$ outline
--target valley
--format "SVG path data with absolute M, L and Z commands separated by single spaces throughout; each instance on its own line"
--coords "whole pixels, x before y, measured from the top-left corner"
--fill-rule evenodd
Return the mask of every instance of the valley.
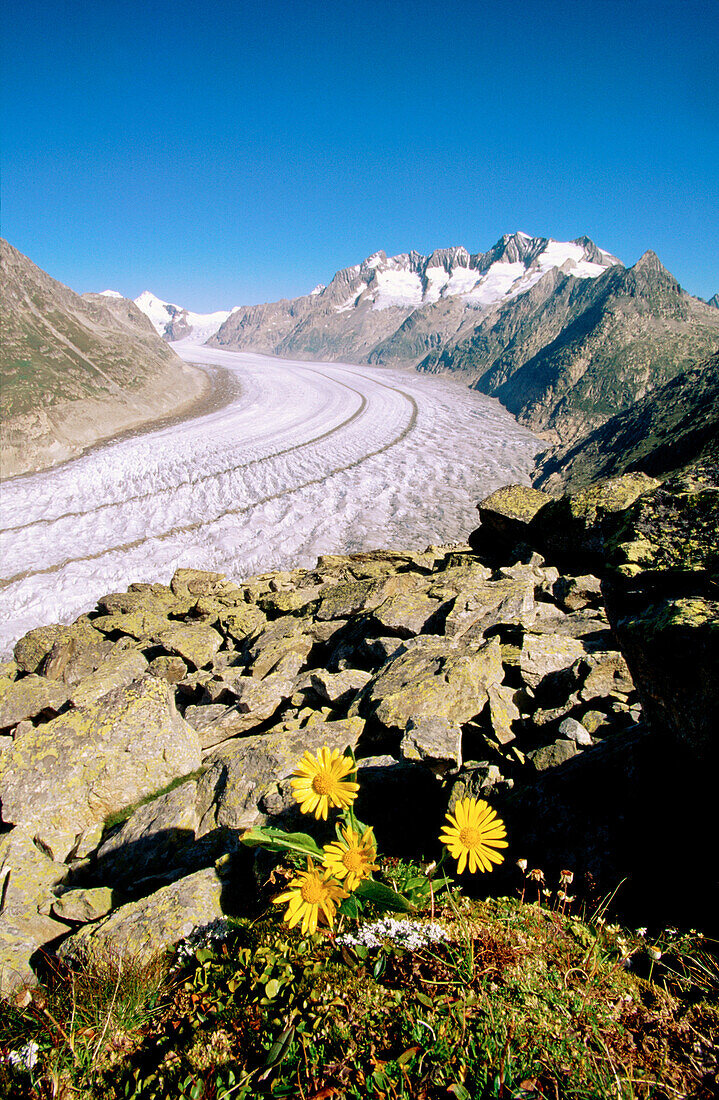
M 14 479 L 3 485 L 3 525 L 0 534 L 0 652 L 6 652 L 24 631 L 48 621 L 69 621 L 110 589 L 121 590 L 134 581 L 166 581 L 179 565 L 221 571 L 236 579 L 271 569 L 312 565 L 319 554 L 352 552 L 382 546 L 419 550 L 430 543 L 462 541 L 476 523 L 475 501 L 510 480 L 526 481 L 539 442 L 496 402 L 452 379 L 419 374 L 410 370 L 293 361 L 203 347 L 184 341 L 173 346 L 187 363 L 221 368 L 235 379 L 236 396 L 221 409 L 96 449 L 55 469 Z

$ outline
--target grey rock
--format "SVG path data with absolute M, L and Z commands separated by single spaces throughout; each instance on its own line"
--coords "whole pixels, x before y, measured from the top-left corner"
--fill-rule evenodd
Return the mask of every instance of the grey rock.
M 282 791 L 282 799 L 277 799 L 278 785 L 290 778 L 305 750 L 315 754 L 322 746 L 342 751 L 348 746 L 355 748 L 365 724 L 358 718 L 332 722 L 317 721 L 304 727 L 237 738 L 214 750 L 207 760 L 207 770 L 198 782 L 197 805 L 201 820 L 197 836 L 201 837 L 220 827 L 243 829 L 263 822 L 268 814 L 261 807 L 262 800 L 268 798 L 276 815 L 291 806 L 291 796 L 287 790 Z
M 578 752 L 576 743 L 572 740 L 559 739 L 552 744 L 541 747 L 526 754 L 527 759 L 531 761 L 535 769 L 540 772 L 559 766 L 576 756 Z
M 410 718 L 399 747 L 400 757 L 406 761 L 423 763 L 438 775 L 458 767 L 462 764 L 462 731 L 461 726 L 439 718 L 423 717 L 416 720 Z
M 103 919 L 85 926 L 65 940 L 58 951 L 60 957 L 70 959 L 84 959 L 111 954 L 120 959 L 126 956 L 141 966 L 175 945 L 194 931 L 222 918 L 223 914 L 221 903 L 222 884 L 213 868 L 206 868 L 162 888 L 152 895 L 122 906 Z
M 571 717 L 567 717 L 559 724 L 559 732 L 563 738 L 573 741 L 580 746 L 589 746 L 593 744 L 592 739 L 588 731 L 584 725 L 577 720 Z

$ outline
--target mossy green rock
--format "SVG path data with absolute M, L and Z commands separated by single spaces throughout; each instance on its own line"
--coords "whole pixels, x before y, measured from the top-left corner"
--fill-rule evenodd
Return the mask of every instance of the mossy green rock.
M 223 912 L 221 902 L 222 884 L 213 867 L 193 873 L 163 888 L 150 896 L 122 906 L 103 919 L 84 927 L 63 942 L 58 952 L 61 957 L 71 959 L 92 959 L 93 955 L 105 958 L 110 954 L 117 958 L 128 957 L 136 964 L 143 965 L 175 945 L 194 931 L 222 918 Z
M 108 815 L 162 787 L 175 778 L 195 770 L 200 765 L 200 749 L 197 734 L 178 714 L 165 682 L 150 678 L 111 692 L 95 703 L 81 710 L 72 710 L 37 728 L 25 728 L 0 759 L 0 796 L 4 821 L 34 828 L 38 838 L 58 860 L 66 858 L 83 832 Z

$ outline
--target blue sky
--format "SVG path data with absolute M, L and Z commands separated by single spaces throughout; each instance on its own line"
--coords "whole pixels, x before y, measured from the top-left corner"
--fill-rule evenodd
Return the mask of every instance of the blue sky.
M 4 47 L 2 234 L 46 271 L 79 291 L 112 287 L 133 298 L 147 287 L 162 297 L 202 311 L 300 294 L 382 247 L 390 254 L 459 244 L 484 252 L 506 231 L 569 239 L 585 233 L 629 264 L 650 247 L 688 290 L 705 298 L 719 290 L 719 0 L 326 0 L 214 0 L 210 3 L 157 0 L 5 0 Z

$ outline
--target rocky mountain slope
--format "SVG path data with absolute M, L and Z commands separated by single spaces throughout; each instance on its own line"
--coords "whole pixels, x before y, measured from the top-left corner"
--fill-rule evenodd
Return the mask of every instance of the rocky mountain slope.
M 480 322 L 470 336 L 425 357 L 418 369 L 461 371 L 475 387 L 498 398 L 519 420 L 552 443 L 571 444 L 676 375 L 714 352 L 719 344 L 719 313 L 707 304 L 685 292 L 650 251 L 629 269 L 614 265 L 598 278 L 582 280 L 554 271 L 506 308 Z
M 196 313 L 185 308 L 159 299 L 149 291 L 144 291 L 135 301 L 135 305 L 149 318 L 157 333 L 164 339 L 169 342 L 190 338 L 197 343 L 202 343 L 211 338 L 228 318 L 232 311 L 218 311 L 207 314 Z M 114 296 L 115 292 L 104 292 Z
M 304 297 L 235 310 L 211 340 L 212 346 L 256 350 L 287 357 L 414 364 L 432 347 L 442 347 L 461 332 L 472 329 L 483 315 L 527 291 L 547 273 L 561 268 L 579 279 L 594 279 L 618 261 L 584 237 L 574 242 L 559 242 L 518 233 L 501 238 L 489 252 L 471 255 L 462 246 L 437 250 L 426 258 L 415 251 L 388 258 L 381 250 L 359 264 L 338 272 L 328 286 L 320 286 Z M 402 327 L 413 318 L 409 329 Z
M 320 558 L 316 566 L 232 582 L 219 575 L 182 568 L 169 585 L 140 583 L 106 597 L 73 625 L 36 628 L 16 644 L 13 660 L 0 667 L 0 795 L 5 833 L 0 840 L 0 870 L 4 883 L 0 936 L 2 993 L 32 981 L 36 949 L 62 941 L 63 956 L 95 946 L 144 959 L 225 913 L 233 895 L 253 890 L 239 836 L 254 824 L 298 825 L 289 778 L 303 751 L 352 746 L 358 757 L 362 790 L 357 814 L 373 825 L 383 852 L 432 858 L 443 811 L 464 796 L 489 797 L 507 822 L 512 845 L 497 888 L 511 889 L 514 858 L 530 858 L 530 866 L 574 869 L 577 887 L 589 874 L 605 893 L 628 874 L 627 895 L 653 920 L 715 913 L 715 883 L 704 867 L 711 806 L 695 785 L 713 774 L 717 682 L 711 593 L 716 577 L 717 469 L 664 485 L 638 473 L 559 500 L 520 485 L 499 490 L 480 505 L 481 526 L 466 545 L 403 554 L 390 551 Z M 127 808 L 122 825 L 106 826 L 107 815 Z M 685 553 L 687 524 L 695 530 L 691 555 Z M 671 787 L 671 808 L 656 794 Z M 619 652 L 610 619 L 627 653 Z
M 146 317 L 129 301 L 120 297 L 91 294 L 80 296 L 39 269 L 31 261 L 3 240 L 0 244 L 3 340 L 0 364 L 3 380 L 0 402 L 3 424 L 0 452 L 0 472 L 3 477 L 43 468 L 77 455 L 87 446 L 120 431 L 177 411 L 202 397 L 209 386 L 205 374 L 183 363 L 153 329 Z
M 586 237 L 563 243 L 518 233 L 504 237 L 487 253 L 471 255 L 463 248 L 441 249 L 426 257 L 414 252 L 389 258 L 381 251 L 356 266 L 338 272 L 329 285 L 300 298 L 235 310 L 209 341 L 212 346 L 263 351 L 280 356 L 413 365 L 426 372 L 458 371 L 472 385 L 496 397 L 522 422 L 553 444 L 570 445 L 669 379 L 714 352 L 719 340 L 719 310 L 685 292 L 650 251 L 629 269 Z
M 639 470 L 654 476 L 662 477 L 692 462 L 719 456 L 719 351 L 703 363 L 681 373 L 602 425 L 573 445 L 553 449 L 539 456 L 533 479 L 534 484 L 551 492 L 564 491 L 573 492 L 602 478 L 615 476 L 630 470 Z

